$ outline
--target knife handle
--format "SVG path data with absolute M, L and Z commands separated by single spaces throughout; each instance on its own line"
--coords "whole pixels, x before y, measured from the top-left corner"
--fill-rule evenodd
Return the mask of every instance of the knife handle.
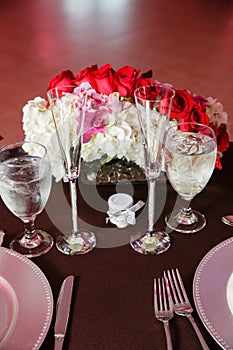
M 54 350 L 62 350 L 64 340 L 64 336 L 63 335 L 61 336 L 55 336 Z

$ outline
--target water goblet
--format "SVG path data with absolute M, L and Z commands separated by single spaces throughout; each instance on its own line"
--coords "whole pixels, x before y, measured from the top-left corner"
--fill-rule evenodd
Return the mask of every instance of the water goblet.
M 206 125 L 190 122 L 192 123 L 180 123 L 169 128 L 166 139 L 165 154 L 165 163 L 166 173 L 171 185 L 181 198 L 182 202 L 182 206 L 180 210 L 175 210 L 164 219 L 169 227 L 176 231 L 184 233 L 194 233 L 200 231 L 206 224 L 206 218 L 202 213 L 191 209 L 190 203 L 193 198 L 205 188 L 213 172 L 215 166 L 217 147 L 215 134 L 212 128 Z
M 87 97 L 84 90 L 82 95 L 74 93 L 78 86 L 61 86 L 50 89 L 47 94 L 55 127 L 58 144 L 65 172 L 65 176 L 69 183 L 71 201 L 72 223 L 72 231 L 61 235 L 56 240 L 56 246 L 58 250 L 67 255 L 76 255 L 85 254 L 91 251 L 96 245 L 96 239 L 94 233 L 88 230 L 79 228 L 78 223 L 77 190 L 77 182 L 80 171 L 82 137 L 84 126 L 85 110 Z
M 135 90 L 135 100 L 140 128 L 143 150 L 144 150 L 145 172 L 148 183 L 148 227 L 146 232 L 132 235 L 130 244 L 134 250 L 142 254 L 159 254 L 164 252 L 170 247 L 171 243 L 169 235 L 163 231 L 159 231 L 154 228 L 155 214 L 155 192 L 156 180 L 160 175 L 162 162 L 166 131 L 169 121 L 172 102 L 175 93 L 173 89 L 164 85 L 152 85 L 141 87 Z
M 37 216 L 41 213 L 45 206 L 49 197 L 51 189 L 52 177 L 50 164 L 46 149 L 42 144 L 28 141 L 23 142 L 17 142 L 6 145 L 0 148 L 0 193 L 3 201 L 8 208 L 12 213 L 23 221 L 24 225 L 24 232 L 17 235 L 10 243 L 10 248 L 30 258 L 36 257 L 46 253 L 53 247 L 53 239 L 49 233 L 35 228 L 34 222 Z

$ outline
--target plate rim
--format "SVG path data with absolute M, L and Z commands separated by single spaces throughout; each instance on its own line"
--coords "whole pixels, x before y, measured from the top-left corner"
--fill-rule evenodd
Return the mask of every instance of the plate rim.
M 0 246 L 0 255 L 2 251 L 3 252 L 9 256 L 11 256 L 20 260 L 28 266 L 35 273 L 42 283 L 46 298 L 47 306 L 47 311 L 46 316 L 43 327 L 42 328 L 38 336 L 33 342 L 33 346 L 31 350 L 35 350 L 39 349 L 43 342 L 47 334 L 52 321 L 54 305 L 54 302 L 52 290 L 49 282 L 43 271 L 30 259 L 23 255 L 11 249 Z M 20 301 L 18 297 L 17 298 L 18 300 L 19 306 L 19 310 L 18 314 L 20 314 Z M 4 348 L 10 340 L 10 339 L 12 338 L 10 337 L 7 342 L 3 345 L 3 350 Z M 15 290 L 16 296 L 17 296 L 17 290 L 16 292 Z M 14 286 L 12 286 L 13 288 L 14 290 Z M 7 280 L 5 277 L 4 278 Z
M 233 345 L 228 344 L 219 333 L 213 326 L 210 321 L 205 314 L 205 310 L 201 301 L 200 292 L 200 287 L 201 277 L 206 266 L 210 261 L 214 257 L 215 257 L 218 252 L 233 243 L 233 237 L 231 237 L 219 243 L 209 250 L 201 260 L 198 265 L 195 272 L 193 280 L 193 297 L 197 312 L 203 324 L 210 334 L 221 347 L 226 350 L 233 350 Z M 229 311 L 230 313 L 230 308 Z

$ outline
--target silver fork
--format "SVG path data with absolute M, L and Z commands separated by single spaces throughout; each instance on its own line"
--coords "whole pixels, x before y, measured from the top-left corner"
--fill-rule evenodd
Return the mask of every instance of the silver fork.
M 176 268 L 174 272 L 173 268 L 170 272 L 168 269 L 165 273 L 164 271 L 164 275 L 168 280 L 173 294 L 174 302 L 174 312 L 179 315 L 187 317 L 191 323 L 193 327 L 204 350 L 209 350 L 209 348 L 204 339 L 192 315 L 193 309 L 191 305 L 187 296 L 183 282 L 178 269 Z
M 169 324 L 169 320 L 174 316 L 173 311 L 173 304 L 170 291 L 168 282 L 166 277 L 162 278 L 154 279 L 154 308 L 156 319 L 162 322 L 163 322 L 166 338 L 167 348 L 169 350 L 173 350 L 170 331 Z

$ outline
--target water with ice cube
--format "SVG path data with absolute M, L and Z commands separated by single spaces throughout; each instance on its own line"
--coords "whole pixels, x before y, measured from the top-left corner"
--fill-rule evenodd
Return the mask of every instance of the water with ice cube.
M 12 158 L 3 162 L 2 162 L 0 170 L 0 193 L 3 200 L 6 205 L 11 211 L 15 215 L 25 221 L 29 220 L 30 218 L 35 217 L 42 211 L 45 206 L 49 196 L 51 188 L 51 178 L 49 170 L 50 165 L 47 161 L 42 163 L 38 162 L 39 157 L 26 155 L 21 155 L 23 156 Z
M 208 136 L 204 135 L 187 132 L 183 132 L 180 134 L 174 134 L 172 138 L 167 142 L 165 153 L 165 164 L 167 175 L 172 186 L 185 200 L 190 200 L 205 187 L 211 176 L 215 165 L 216 157 L 216 146 L 214 140 Z

